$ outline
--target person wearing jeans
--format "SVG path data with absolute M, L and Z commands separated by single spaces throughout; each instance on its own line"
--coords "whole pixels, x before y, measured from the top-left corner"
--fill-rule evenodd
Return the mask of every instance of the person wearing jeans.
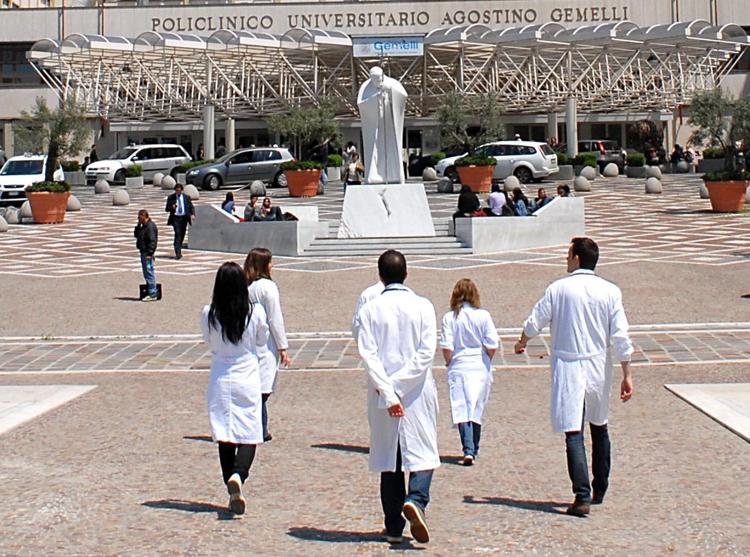
M 408 484 L 408 491 L 405 487 L 405 474 L 401 469 L 401 449 L 399 444 L 397 448 L 396 465 L 396 471 L 381 472 L 380 493 L 382 506 L 385 517 L 385 524 L 386 534 L 392 539 L 400 537 L 406 523 L 403 514 L 404 505 L 408 502 L 417 506 L 424 513 L 429 502 L 430 498 L 429 492 L 433 474 L 433 470 L 415 471 L 409 473 Z
M 140 258 L 144 279 L 147 285 L 147 294 L 142 301 L 149 302 L 157 300 L 157 289 L 154 266 L 155 252 L 157 248 L 158 238 L 158 230 L 156 224 L 151 220 L 147 210 L 143 209 L 138 212 L 138 223 L 134 230 L 134 235 L 136 239 L 136 246 L 140 253 Z
M 576 498 L 585 501 L 590 501 L 594 504 L 601 504 L 608 487 L 608 481 L 611 464 L 610 443 L 607 424 L 599 426 L 591 423 L 590 428 L 592 444 L 592 464 L 593 482 L 589 483 L 589 477 L 584 440 L 583 430 L 574 432 L 566 432 L 566 450 L 568 471 L 572 484 L 574 494 Z M 593 497 L 591 492 L 593 487 Z

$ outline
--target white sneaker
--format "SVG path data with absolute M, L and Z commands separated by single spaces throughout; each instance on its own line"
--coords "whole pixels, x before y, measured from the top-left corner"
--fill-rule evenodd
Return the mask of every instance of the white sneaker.
M 157 297 L 153 295 L 147 295 L 140 301 L 145 302 L 150 302 L 157 301 Z
M 239 474 L 235 473 L 228 479 L 227 487 L 230 497 L 229 506 L 230 510 L 236 514 L 241 515 L 245 513 L 246 502 L 242 494 L 242 483 Z
M 466 466 L 472 466 L 474 463 L 475 457 L 472 455 L 465 455 L 463 459 L 463 465 Z

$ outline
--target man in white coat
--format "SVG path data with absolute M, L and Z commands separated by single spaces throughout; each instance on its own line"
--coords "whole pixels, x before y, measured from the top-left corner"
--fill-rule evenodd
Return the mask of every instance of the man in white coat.
M 399 251 L 387 250 L 378 259 L 378 271 L 384 287 L 382 292 L 364 305 L 358 314 L 358 347 L 368 375 L 368 413 L 371 435 L 369 463 L 371 471 L 381 473 L 380 495 L 385 518 L 386 538 L 391 543 L 401 543 L 405 519 L 409 521 L 411 534 L 420 543 L 429 542 L 429 533 L 424 514 L 429 501 L 429 491 L 433 472 L 440 464 L 437 443 L 437 392 L 431 369 L 437 342 L 435 311 L 430 301 L 417 295 L 403 284 L 407 274 L 405 258 Z M 404 472 L 409 472 L 408 493 L 405 487 Z
M 515 346 L 515 353 L 524 353 L 528 339 L 539 334 L 549 323 L 552 343 L 550 358 L 552 377 L 551 400 L 551 417 L 554 430 L 565 433 L 568 470 L 576 500 L 567 509 L 568 514 L 583 516 L 589 513 L 591 504 L 601 504 L 608 487 L 610 468 L 610 442 L 607 426 L 613 372 L 610 346 L 614 345 L 614 353 L 622 367 L 623 377 L 620 388 L 620 398 L 624 403 L 632 397 L 633 389 L 630 362 L 633 346 L 628 333 L 628 322 L 623 308 L 621 291 L 617 286 L 595 275 L 594 271 L 599 255 L 598 245 L 591 238 L 572 238 L 567 257 L 568 276 L 551 284 L 537 303 L 525 323 L 521 337 Z M 589 421 L 592 439 L 592 462 L 593 482 L 590 484 L 584 444 L 583 429 L 585 421 Z
M 355 341 L 357 341 L 360 327 L 359 320 L 359 312 L 366 303 L 378 296 L 383 292 L 385 286 L 379 279 L 376 283 L 366 288 L 360 295 L 357 301 L 352 321 L 352 334 Z

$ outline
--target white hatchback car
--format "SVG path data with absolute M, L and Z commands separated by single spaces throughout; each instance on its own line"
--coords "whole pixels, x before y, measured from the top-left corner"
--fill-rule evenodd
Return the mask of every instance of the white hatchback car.
M 26 197 L 25 188 L 35 183 L 44 181 L 47 157 L 43 155 L 27 155 L 10 157 L 0 169 L 0 203 L 6 203 L 22 202 Z M 59 164 L 57 169 L 54 173 L 54 181 L 59 182 L 64 181 L 64 173 L 62 168 Z
M 182 146 L 174 144 L 151 144 L 145 145 L 128 146 L 116 152 L 108 158 L 90 164 L 85 171 L 87 184 L 93 184 L 101 178 L 114 183 L 121 183 L 125 181 L 127 167 L 138 165 L 142 167 L 142 174 L 144 179 L 148 180 L 152 179 L 154 174 L 161 173 L 175 177 L 179 166 L 192 160 L 190 156 Z
M 518 141 L 501 141 L 482 145 L 476 149 L 475 153 L 494 157 L 498 161 L 493 175 L 493 180 L 503 180 L 511 175 L 516 176 L 521 183 L 527 183 L 545 178 L 559 171 L 556 154 L 548 144 L 540 142 Z M 450 177 L 454 182 L 458 182 L 458 175 L 455 165 L 455 161 L 465 155 L 444 158 L 436 164 L 435 169 L 438 177 Z

